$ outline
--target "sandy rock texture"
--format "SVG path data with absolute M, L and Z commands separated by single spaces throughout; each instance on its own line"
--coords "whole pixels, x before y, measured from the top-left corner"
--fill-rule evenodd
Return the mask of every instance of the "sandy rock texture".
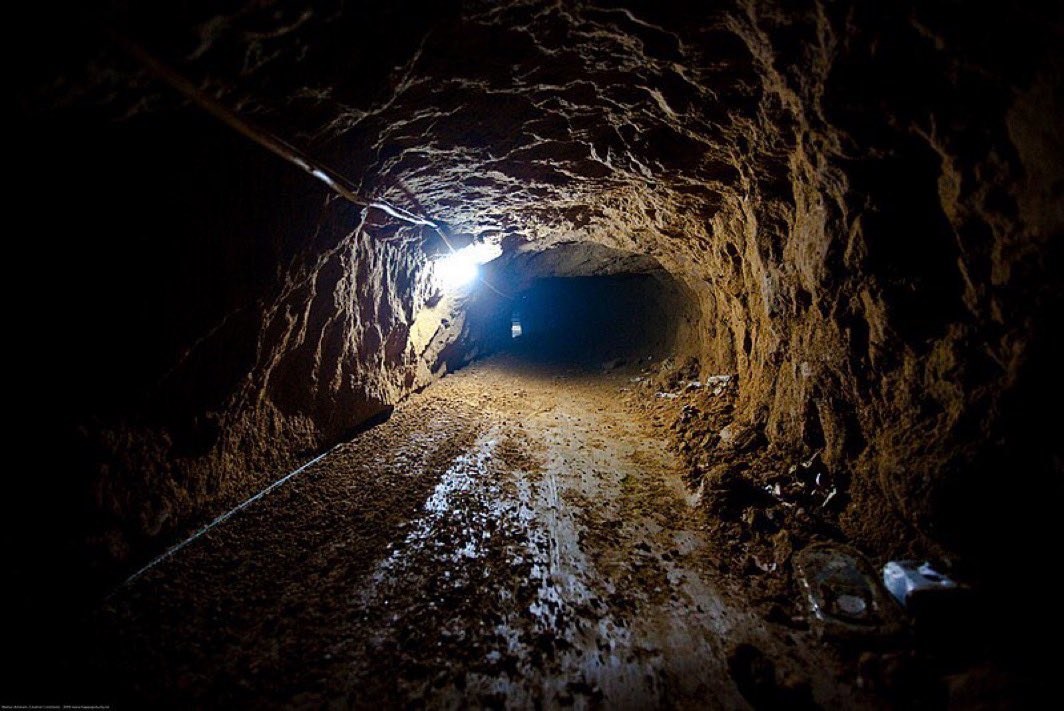
M 425 10 L 401 3 L 233 3 L 225 13 L 188 4 L 150 17 L 116 12 L 114 23 L 211 94 L 331 165 L 366 193 L 442 221 L 457 244 L 492 239 L 509 252 L 539 252 L 563 244 L 588 243 L 653 259 L 688 289 L 699 314 L 683 348 L 699 353 L 702 374 L 737 374 L 736 426 L 759 432 L 771 448 L 813 452 L 851 481 L 844 526 L 861 546 L 883 553 L 916 549 L 961 552 L 1005 548 L 1030 535 L 1034 512 L 1061 489 L 1059 440 L 1042 412 L 1059 403 L 1061 211 L 1060 15 L 1022 3 L 992 11 L 949 3 L 814 2 L 442 3 Z M 433 309 L 425 259 L 442 248 L 435 234 L 316 195 L 308 219 L 296 220 L 270 200 L 255 203 L 285 226 L 273 272 L 246 289 L 246 311 L 201 320 L 170 359 L 168 383 L 213 383 L 218 362 L 206 352 L 244 353 L 216 386 L 205 385 L 180 413 L 142 424 L 132 403 L 87 436 L 105 449 L 94 478 L 96 505 L 113 517 L 114 550 L 141 546 L 329 442 L 443 370 L 440 358 L 451 336 L 416 339 L 419 315 Z M 170 121 L 192 110 L 115 53 L 105 49 L 82 74 L 43 94 L 54 105 L 84 105 L 132 123 Z M 177 431 L 191 419 L 213 428 L 213 443 L 176 457 Z

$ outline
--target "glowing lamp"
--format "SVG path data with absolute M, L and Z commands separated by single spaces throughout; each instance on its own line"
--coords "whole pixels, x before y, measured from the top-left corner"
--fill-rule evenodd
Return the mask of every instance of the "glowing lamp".
M 479 273 L 479 266 L 496 258 L 501 254 L 501 246 L 485 243 L 471 245 L 448 254 L 436 260 L 434 264 L 434 277 L 438 286 L 445 291 L 453 291 L 463 288 L 475 280 Z

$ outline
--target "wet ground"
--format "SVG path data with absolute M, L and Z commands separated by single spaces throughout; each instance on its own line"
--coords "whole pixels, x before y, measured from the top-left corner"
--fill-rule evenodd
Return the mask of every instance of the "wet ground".
M 741 579 L 724 579 L 709 562 L 713 552 L 661 428 L 632 407 L 629 370 L 584 369 L 502 355 L 472 365 L 400 404 L 389 421 L 354 438 L 112 596 L 99 621 L 100 679 L 124 701 L 167 706 L 508 706 L 742 708 L 750 705 L 857 705 L 832 652 L 804 631 L 766 623 L 745 598 Z

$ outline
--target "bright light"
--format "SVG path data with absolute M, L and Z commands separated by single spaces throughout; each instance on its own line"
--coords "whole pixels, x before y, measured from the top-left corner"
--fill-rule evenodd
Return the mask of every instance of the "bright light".
M 479 272 L 479 266 L 498 257 L 502 251 L 500 246 L 488 243 L 471 245 L 451 253 L 437 260 L 434 265 L 434 277 L 439 287 L 447 291 L 452 291 L 462 288 L 475 280 Z
M 438 260 L 435 265 L 435 276 L 438 283 L 444 290 L 455 290 L 468 284 L 475 279 L 479 271 L 477 263 L 466 255 L 456 252 Z

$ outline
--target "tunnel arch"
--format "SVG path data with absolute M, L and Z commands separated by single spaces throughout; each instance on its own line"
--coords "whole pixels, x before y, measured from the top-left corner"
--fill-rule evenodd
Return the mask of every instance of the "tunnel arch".
M 699 346 L 697 334 L 702 317 L 698 296 L 653 257 L 593 242 L 564 242 L 545 250 L 510 250 L 485 266 L 481 278 L 483 286 L 464 304 L 474 325 L 467 336 L 485 344 L 489 350 L 501 350 L 520 345 L 530 349 L 532 341 L 562 357 L 565 352 L 573 359 L 604 362 L 620 357 L 633 358 L 638 353 L 658 359 L 671 355 L 681 358 L 695 357 Z M 522 343 L 512 343 L 513 316 L 518 310 L 522 315 Z
M 1054 559 L 1064 455 L 1052 415 L 1059 404 L 1064 223 L 1060 211 L 1061 21 L 1034 3 L 956 10 L 944 3 L 665 2 L 604 9 L 595 2 L 439 2 L 423 12 L 412 3 L 315 3 L 283 0 L 218 8 L 206 3 L 95 3 L 76 17 L 43 5 L 13 22 L 17 57 L 16 219 L 27 235 L 13 241 L 11 262 L 36 283 L 11 282 L 18 376 L 32 393 L 17 405 L 20 450 L 5 522 L 18 595 L 29 610 L 90 604 L 123 574 L 470 362 L 513 346 L 513 298 L 590 307 L 563 328 L 529 312 L 530 331 L 580 337 L 667 312 L 657 332 L 610 334 L 695 363 L 681 379 L 721 388 L 717 406 L 657 413 L 671 424 L 708 526 L 724 522 L 719 543 L 762 544 L 761 558 L 741 549 L 726 563 L 758 582 L 788 576 L 790 555 L 816 535 L 845 541 L 872 557 L 938 556 L 996 588 L 1002 609 L 1029 608 L 1009 573 Z M 450 243 L 499 245 L 505 255 L 483 267 L 484 287 L 443 296 L 432 282 L 432 263 Z M 777 492 L 804 485 L 830 481 L 832 500 L 798 508 L 824 520 L 795 527 L 735 505 L 750 500 L 786 520 Z M 286 164 L 247 139 L 250 124 L 291 147 Z M 641 373 L 656 406 L 670 406 L 670 373 Z M 605 362 L 608 347 L 584 348 Z

